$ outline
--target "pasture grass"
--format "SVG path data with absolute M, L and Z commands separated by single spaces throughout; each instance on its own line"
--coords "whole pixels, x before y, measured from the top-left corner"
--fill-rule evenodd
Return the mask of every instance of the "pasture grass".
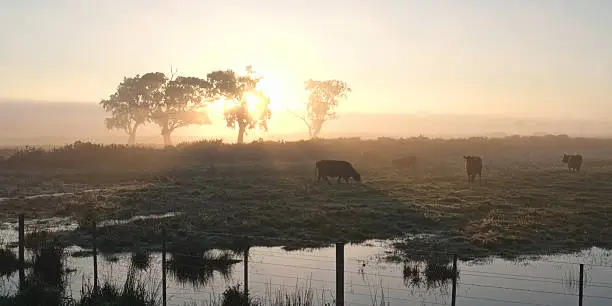
M 155 282 L 151 283 L 151 279 L 147 278 L 142 275 L 137 273 L 136 267 L 131 267 L 128 271 L 126 279 L 123 285 L 115 284 L 110 281 L 105 280 L 97 289 L 90 284 L 84 284 L 81 290 L 81 298 L 74 305 L 117 305 L 152 306 L 156 306 L 161 305 L 160 283 Z
M 98 246 L 102 251 L 160 250 L 164 227 L 169 241 L 182 241 L 196 244 L 203 249 L 224 248 L 237 249 L 248 235 L 252 246 L 318 247 L 341 241 L 358 243 L 369 239 L 395 239 L 390 258 L 424 259 L 435 253 L 458 253 L 461 260 L 498 255 L 509 258 L 527 254 L 540 255 L 574 251 L 593 246 L 612 249 L 612 206 L 609 201 L 612 188 L 612 141 L 604 139 L 571 138 L 564 136 L 512 137 L 500 139 L 475 138 L 446 140 L 421 138 L 398 140 L 386 139 L 372 140 L 344 139 L 236 145 L 203 142 L 164 149 L 110 147 L 94 145 L 74 146 L 58 150 L 22 154 L 4 161 L 0 176 L 5 194 L 27 196 L 44 189 L 48 192 L 75 190 L 74 194 L 51 197 L 4 199 L 0 220 L 13 221 L 19 213 L 25 213 L 27 219 L 57 216 L 85 220 L 125 219 L 138 215 L 183 212 L 177 216 L 106 226 L 98 230 Z M 314 183 L 314 163 L 320 159 L 346 159 L 362 174 L 363 183 L 336 184 Z M 468 185 L 462 155 L 483 155 L 485 169 L 481 184 Z M 77 230 L 57 233 L 60 240 L 87 248 L 91 246 L 91 229 L 83 225 Z M 570 174 L 561 160 L 563 153 L 582 153 L 585 160 L 582 173 Z M 417 168 L 397 172 L 391 165 L 391 159 L 406 155 L 417 155 Z M 77 192 L 97 188 L 96 192 Z M 24 180 L 28 175 L 36 179 Z
M 313 289 L 310 280 L 306 283 L 302 284 L 297 283 L 293 289 L 283 286 L 279 288 L 273 289 L 271 284 L 266 284 L 265 292 L 260 296 L 248 295 L 241 289 L 239 284 L 227 287 L 225 291 L 221 294 L 216 295 L 212 294 L 209 300 L 198 303 L 194 302 L 185 304 L 185 306 L 223 306 L 227 305 L 254 306 L 326 306 L 335 305 L 335 301 L 333 296 L 327 296 L 323 289 L 320 296 L 315 296 L 315 289 Z M 378 306 L 378 304 L 371 304 L 374 306 Z M 332 292 L 328 292 L 328 295 Z

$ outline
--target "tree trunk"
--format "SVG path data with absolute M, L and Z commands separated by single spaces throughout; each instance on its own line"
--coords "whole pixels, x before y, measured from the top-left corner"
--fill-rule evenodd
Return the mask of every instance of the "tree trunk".
M 244 142 L 244 135 L 246 130 L 246 126 L 239 126 L 238 136 L 237 141 L 238 144 L 243 144 Z
M 129 129 L 128 134 L 129 135 L 128 140 L 128 145 L 135 145 L 136 141 L 135 142 L 136 136 L 136 135 L 139 123 L 135 123 L 134 126 Z
M 316 138 L 318 137 L 320 132 L 322 128 L 322 122 L 315 122 L 314 125 L 314 131 L 313 131 L 311 136 L 312 138 Z
M 171 131 L 168 129 L 170 128 L 162 128 L 162 137 L 163 135 L 164 146 L 172 146 L 171 135 Z
M 134 130 L 133 132 L 129 133 L 128 141 L 128 145 L 133 146 L 131 145 L 135 145 L 135 140 L 136 134 Z

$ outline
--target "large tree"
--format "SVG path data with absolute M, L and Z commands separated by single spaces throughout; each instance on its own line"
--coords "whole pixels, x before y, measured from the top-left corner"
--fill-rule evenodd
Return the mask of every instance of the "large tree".
M 111 113 L 111 117 L 105 119 L 105 124 L 108 129 L 119 129 L 125 131 L 128 136 L 128 144 L 131 145 L 135 144 L 136 135 L 138 128 L 147 122 L 149 118 L 149 104 L 152 98 L 153 90 L 147 86 L 146 82 L 138 74 L 134 77 L 124 77 L 123 81 L 118 86 L 115 93 L 109 96 L 109 98 L 101 101 L 100 104 L 106 111 Z
M 242 144 L 248 129 L 252 129 L 258 127 L 267 131 L 267 122 L 271 117 L 271 112 L 269 108 L 270 99 L 260 90 L 256 89 L 258 82 L 263 78 L 256 75 L 251 66 L 246 66 L 246 75 L 237 75 L 233 70 L 221 70 L 212 72 L 207 75 L 207 80 L 211 86 L 210 94 L 209 98 L 214 100 L 221 99 L 225 100 L 225 106 L 224 115 L 227 126 L 233 129 L 238 128 L 238 132 L 237 143 Z
M 174 71 L 169 79 L 161 72 L 144 74 L 141 78 L 146 78 L 152 86 L 157 87 L 150 108 L 150 115 L 151 121 L 160 127 L 163 138 L 164 145 L 168 146 L 172 145 L 171 134 L 178 128 L 196 124 L 211 124 L 211 121 L 204 109 L 206 105 L 205 102 L 210 102 L 206 99 L 209 88 L 209 84 L 205 80 L 194 77 L 174 77 Z
M 301 114 L 293 113 L 307 124 L 310 138 L 314 138 L 318 137 L 325 122 L 338 118 L 335 110 L 341 99 L 346 98 L 351 91 L 346 82 L 338 80 L 333 80 L 317 81 L 311 79 L 305 82 L 305 89 L 308 93 L 308 99 L 305 105 L 305 114 Z

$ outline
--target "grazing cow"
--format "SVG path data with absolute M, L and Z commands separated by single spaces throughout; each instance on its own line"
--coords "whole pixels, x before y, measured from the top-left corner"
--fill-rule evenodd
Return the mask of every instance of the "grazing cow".
M 400 169 L 412 168 L 416 167 L 416 156 L 406 156 L 396 159 L 392 160 L 392 165 L 397 168 Z
M 579 154 L 573 155 L 564 154 L 562 161 L 563 163 L 567 163 L 568 165 L 568 170 L 571 172 L 576 172 L 580 171 L 583 160 L 583 156 Z
M 464 156 L 465 161 L 466 159 L 466 165 L 465 163 L 466 170 L 468 177 L 468 181 L 470 184 L 474 182 L 476 174 L 477 175 L 479 176 L 479 183 L 481 183 L 481 177 L 483 165 L 482 158 L 478 156 Z
M 361 176 L 353 167 L 350 162 L 339 160 L 321 160 L 316 163 L 315 170 L 315 176 L 318 183 L 323 177 L 331 184 L 328 177 L 338 177 L 338 184 L 343 179 L 348 183 L 349 178 L 353 177 L 352 178 L 357 181 L 361 181 Z

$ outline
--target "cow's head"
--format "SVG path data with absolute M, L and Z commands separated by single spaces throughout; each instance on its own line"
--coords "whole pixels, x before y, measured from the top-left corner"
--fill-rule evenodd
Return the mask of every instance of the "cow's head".
M 361 180 L 361 175 L 359 173 L 355 172 L 353 175 L 353 178 L 356 180 L 354 181 L 360 182 Z
M 571 156 L 572 155 L 564 154 L 563 157 L 562 162 L 564 163 L 568 163 Z

